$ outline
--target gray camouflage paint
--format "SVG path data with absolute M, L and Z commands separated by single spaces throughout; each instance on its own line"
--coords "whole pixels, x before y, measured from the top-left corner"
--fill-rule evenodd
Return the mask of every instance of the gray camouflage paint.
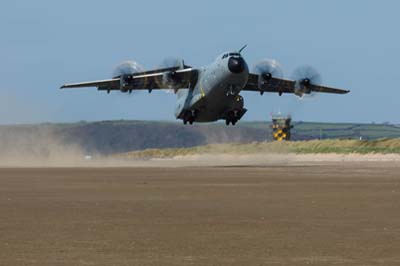
M 230 56 L 223 58 L 224 55 L 229 53 L 224 53 L 216 58 L 214 62 L 207 66 L 199 69 L 197 84 L 191 89 L 182 89 L 178 90 L 177 95 L 178 100 L 175 109 L 175 115 L 177 119 L 185 119 L 185 113 L 188 112 L 196 111 L 195 122 L 209 122 L 216 121 L 220 119 L 226 119 L 229 112 L 235 110 L 239 110 L 242 112 L 240 118 L 245 112 L 243 98 L 239 93 L 245 86 L 248 79 L 249 71 L 247 63 L 244 61 L 245 67 L 241 73 L 232 73 L 228 67 L 229 58 L 234 57 L 241 57 L 240 55 Z

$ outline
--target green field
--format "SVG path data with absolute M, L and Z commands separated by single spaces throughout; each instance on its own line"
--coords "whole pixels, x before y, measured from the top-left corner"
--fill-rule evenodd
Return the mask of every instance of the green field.
M 336 138 L 345 139 L 365 139 L 370 140 L 382 138 L 396 138 L 400 137 L 400 127 L 396 125 L 384 124 L 368 124 L 346 123 L 328 123 L 306 122 L 293 122 L 294 127 L 292 131 L 294 140 L 328 139 Z M 259 129 L 263 129 L 270 132 L 270 124 L 263 122 L 243 122 L 241 126 Z

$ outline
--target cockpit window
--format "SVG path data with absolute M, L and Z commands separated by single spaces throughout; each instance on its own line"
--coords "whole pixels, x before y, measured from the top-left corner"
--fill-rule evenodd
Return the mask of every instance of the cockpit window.
M 223 55 L 222 58 L 223 59 L 224 59 L 230 56 L 239 56 L 240 58 L 241 54 L 239 53 L 227 53 Z

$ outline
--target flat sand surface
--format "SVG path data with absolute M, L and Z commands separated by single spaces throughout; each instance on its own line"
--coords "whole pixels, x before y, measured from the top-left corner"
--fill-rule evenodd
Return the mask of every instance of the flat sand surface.
M 0 168 L 0 265 L 170 265 L 400 265 L 400 163 L 396 162 L 332 162 L 300 164 L 277 164 L 265 166 L 206 167 L 86 168 Z

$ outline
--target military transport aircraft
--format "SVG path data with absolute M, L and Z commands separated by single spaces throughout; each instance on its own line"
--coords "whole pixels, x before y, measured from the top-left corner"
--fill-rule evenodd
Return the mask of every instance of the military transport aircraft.
M 236 52 L 228 52 L 218 56 L 214 62 L 207 66 L 200 68 L 193 68 L 184 64 L 183 60 L 179 60 L 175 65 L 148 71 L 138 71 L 135 62 L 127 62 L 118 67 L 114 77 L 110 79 L 62 85 L 61 89 L 87 87 L 95 87 L 99 90 L 109 92 L 115 90 L 127 93 L 137 90 L 147 90 L 150 94 L 152 90 L 166 89 L 173 90 L 177 96 L 175 112 L 176 119 L 182 119 L 184 124 L 196 122 L 210 122 L 224 119 L 227 125 L 235 125 L 247 111 L 244 107 L 244 101 L 239 92 L 244 91 L 260 92 L 261 96 L 265 92 L 272 92 L 280 94 L 287 93 L 292 93 L 300 97 L 316 92 L 344 94 L 350 91 L 318 85 L 319 74 L 311 68 L 302 68 L 297 71 L 298 77 L 294 80 L 285 79 L 281 78 L 281 71 L 276 61 L 263 61 L 255 65 L 254 73 L 250 73 L 246 62 L 241 53 L 245 46 Z

